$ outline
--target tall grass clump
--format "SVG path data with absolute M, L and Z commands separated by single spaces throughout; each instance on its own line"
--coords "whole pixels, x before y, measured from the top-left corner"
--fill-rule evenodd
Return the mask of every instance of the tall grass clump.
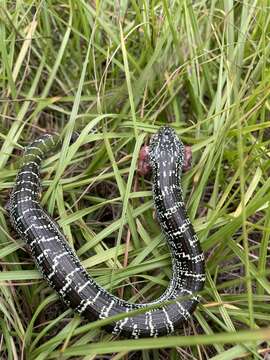
M 267 0 L 219 1 L 162 0 L 158 1 L 4 1 L 0 1 L 0 87 L 1 91 L 0 108 L 0 197 L 0 358 L 36 360 L 51 359 L 156 359 L 261 359 L 270 354 L 270 284 L 269 280 L 270 192 L 269 112 L 270 74 L 269 68 L 270 46 L 270 4 Z M 100 329 L 102 322 L 88 323 L 63 305 L 54 291 L 42 280 L 26 247 L 11 228 L 5 206 L 19 166 L 23 147 L 44 132 L 58 133 L 63 139 L 62 149 L 48 156 L 42 167 L 43 189 L 41 204 L 56 219 L 85 266 L 100 284 L 114 293 L 136 303 L 158 297 L 167 286 L 171 268 L 170 256 L 154 214 L 150 179 L 140 177 L 136 172 L 138 154 L 141 147 L 164 123 L 174 127 L 184 143 L 192 146 L 193 166 L 183 177 L 183 190 L 189 213 L 206 255 L 206 284 L 200 305 L 191 320 L 173 336 L 153 339 L 131 340 L 117 339 Z M 81 135 L 76 147 L 69 147 L 69 140 L 74 129 Z

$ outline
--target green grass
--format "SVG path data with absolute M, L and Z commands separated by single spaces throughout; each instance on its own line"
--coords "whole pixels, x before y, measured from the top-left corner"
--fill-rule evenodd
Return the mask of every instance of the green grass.
M 125 359 L 260 359 L 270 351 L 270 284 L 269 280 L 270 192 L 270 119 L 270 80 L 269 57 L 270 1 L 166 1 L 4 1 L 0 3 L 0 109 L 0 189 L 0 358 L 36 360 L 49 359 Z M 49 155 L 42 168 L 43 182 L 42 204 L 58 221 L 70 244 L 74 246 L 83 263 L 100 284 L 116 294 L 137 302 L 156 298 L 167 287 L 171 266 L 168 251 L 154 215 L 150 180 L 138 176 L 136 169 L 139 149 L 163 123 L 172 125 L 184 142 L 192 146 L 193 166 L 183 177 L 184 194 L 190 217 L 198 234 L 207 258 L 207 280 L 201 303 L 190 322 L 174 336 L 156 339 L 128 340 L 115 339 L 99 327 L 112 319 L 88 323 L 63 305 L 53 290 L 43 281 L 23 243 L 11 228 L 4 206 L 19 167 L 23 146 L 44 132 L 57 132 L 63 138 L 63 147 L 59 152 Z M 76 144 L 68 146 L 73 129 L 79 130 L 80 136 Z

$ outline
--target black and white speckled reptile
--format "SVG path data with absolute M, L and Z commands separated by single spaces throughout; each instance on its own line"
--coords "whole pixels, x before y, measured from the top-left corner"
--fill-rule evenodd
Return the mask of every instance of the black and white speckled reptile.
M 59 141 L 58 137 L 54 135 L 46 135 L 39 138 L 26 148 L 21 169 L 18 174 L 9 202 L 9 213 L 14 228 L 29 246 L 38 268 L 49 283 L 69 306 L 90 320 L 100 319 L 152 305 L 152 309 L 112 323 L 105 327 L 114 334 L 122 334 L 128 337 L 153 337 L 171 333 L 190 317 L 195 309 L 198 302 L 198 294 L 203 288 L 205 279 L 204 268 L 204 256 L 198 240 L 186 212 L 182 196 L 180 181 L 183 162 L 183 145 L 171 128 L 163 127 L 151 138 L 149 156 L 153 174 L 153 194 L 158 220 L 166 237 L 172 255 L 172 276 L 168 288 L 161 297 L 151 303 L 143 304 L 132 304 L 112 295 L 96 283 L 83 267 L 75 253 L 70 247 L 55 221 L 46 213 L 39 203 L 40 187 L 40 177 L 39 170 L 41 162 L 47 152 L 56 146 Z M 164 305 L 167 300 L 174 301 Z

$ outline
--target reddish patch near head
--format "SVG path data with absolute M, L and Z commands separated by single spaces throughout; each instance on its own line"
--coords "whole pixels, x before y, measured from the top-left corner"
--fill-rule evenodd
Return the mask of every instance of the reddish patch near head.
M 184 148 L 184 159 L 183 170 L 184 172 L 188 171 L 191 167 L 192 157 L 192 151 L 191 146 L 187 145 L 185 145 Z
M 149 146 L 145 145 L 141 148 L 139 155 L 137 171 L 139 175 L 144 176 L 145 176 L 151 172 L 151 168 L 149 158 Z

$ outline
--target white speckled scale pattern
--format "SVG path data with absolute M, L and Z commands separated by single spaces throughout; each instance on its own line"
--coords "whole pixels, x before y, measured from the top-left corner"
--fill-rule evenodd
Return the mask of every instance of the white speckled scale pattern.
M 157 134 L 152 137 L 150 145 L 150 162 L 153 173 L 153 196 L 159 222 L 170 248 L 172 259 L 172 277 L 167 289 L 159 299 L 147 304 L 132 304 L 114 296 L 98 285 L 83 267 L 75 253 L 69 246 L 57 224 L 42 208 L 39 203 L 40 187 L 40 180 L 39 167 L 44 156 L 60 142 L 56 135 L 45 135 L 35 141 L 26 148 L 21 169 L 18 174 L 14 188 L 11 194 L 8 207 L 13 226 L 30 247 L 34 259 L 38 268 L 49 283 L 58 293 L 65 303 L 90 320 L 103 319 L 120 313 L 124 313 L 151 305 L 158 306 L 152 310 L 114 322 L 105 328 L 113 333 L 135 338 L 144 337 L 154 337 L 171 333 L 181 326 L 184 321 L 188 320 L 195 309 L 198 302 L 198 294 L 203 288 L 205 280 L 204 265 L 204 257 L 198 239 L 188 218 L 183 201 L 180 182 L 183 160 L 183 145 L 171 128 L 165 127 L 159 130 Z M 174 302 L 163 306 L 159 304 L 168 300 Z

